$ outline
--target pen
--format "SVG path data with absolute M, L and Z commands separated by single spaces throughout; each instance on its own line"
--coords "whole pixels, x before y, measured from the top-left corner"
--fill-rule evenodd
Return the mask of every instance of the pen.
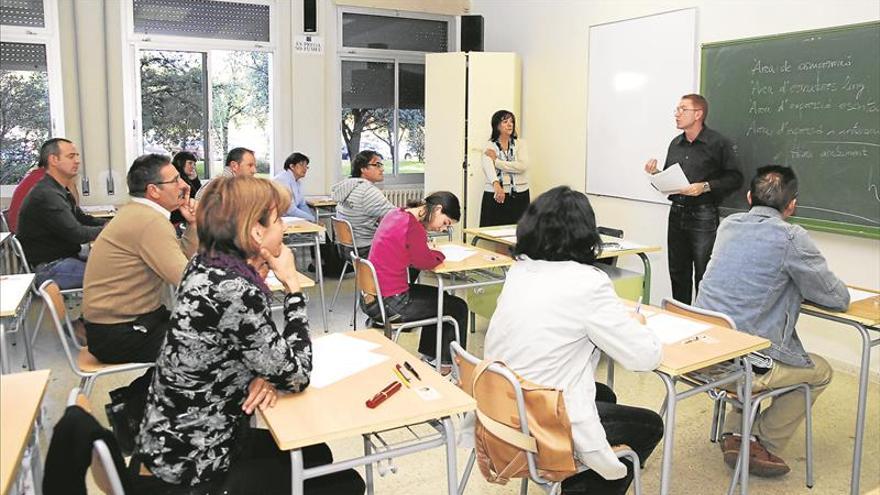
M 640 313 L 640 308 L 642 304 L 643 295 L 642 297 L 641 295 L 638 300 L 635 312 L 638 314 Z
M 396 364 L 395 367 L 394 371 L 400 380 L 407 388 L 411 387 L 409 380 L 404 376 L 401 370 L 400 364 Z
M 384 388 L 370 399 L 366 401 L 366 406 L 371 409 L 377 407 L 389 397 L 398 391 L 399 391 L 402 386 L 401 383 L 396 380 L 384 387 Z
M 687 344 L 699 341 L 702 337 L 702 335 L 699 335 L 692 337 L 682 341 L 683 344 Z
M 417 379 L 421 382 L 421 379 L 419 375 L 409 362 L 405 361 L 404 364 L 405 368 L 411 372 L 415 377 Z

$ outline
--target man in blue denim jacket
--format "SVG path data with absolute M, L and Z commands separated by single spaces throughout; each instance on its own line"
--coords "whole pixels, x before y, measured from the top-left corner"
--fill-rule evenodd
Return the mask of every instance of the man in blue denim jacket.
M 811 385 L 813 402 L 831 381 L 832 371 L 826 360 L 804 350 L 795 328 L 801 304 L 805 299 L 834 310 L 847 310 L 850 296 L 845 285 L 828 268 L 824 258 L 803 228 L 784 221 L 795 212 L 797 204 L 797 179 L 791 168 L 772 165 L 759 168 L 751 183 L 748 198 L 751 208 L 748 212 L 731 215 L 721 223 L 712 255 L 695 303 L 698 307 L 720 312 L 732 317 L 739 330 L 763 337 L 771 341 L 771 347 L 763 352 L 769 359 L 761 366 L 755 367 L 754 392 L 806 382 Z M 751 432 L 758 438 L 751 443 L 750 472 L 763 476 L 778 476 L 788 472 L 789 468 L 778 455 L 805 416 L 802 392 L 794 391 L 775 398 L 770 406 L 763 409 L 756 419 Z M 727 416 L 724 427 L 729 433 L 721 443 L 725 461 L 733 468 L 740 444 L 741 411 L 736 410 Z

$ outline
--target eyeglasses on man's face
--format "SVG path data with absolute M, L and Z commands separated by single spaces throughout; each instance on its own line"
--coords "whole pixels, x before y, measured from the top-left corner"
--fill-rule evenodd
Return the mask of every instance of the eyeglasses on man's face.
M 690 111 L 696 111 L 700 109 L 694 108 L 676 107 L 674 110 L 674 114 L 679 114 Z
M 381 162 L 378 162 L 374 163 L 368 164 L 368 166 L 372 166 L 380 169 L 384 169 L 384 164 Z
M 151 183 L 155 185 L 172 184 L 176 184 L 180 179 L 180 174 L 176 174 L 175 177 L 167 181 L 155 182 Z

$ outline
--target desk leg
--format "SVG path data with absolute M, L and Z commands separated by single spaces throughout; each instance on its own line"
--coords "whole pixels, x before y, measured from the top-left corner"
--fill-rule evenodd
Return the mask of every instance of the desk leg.
M 450 417 L 446 417 L 442 421 L 446 445 L 447 469 L 447 483 L 449 495 L 456 495 L 458 491 L 457 464 L 456 455 L 456 441 L 453 423 Z
M 322 262 L 320 248 L 320 233 L 315 233 L 315 265 L 316 275 L 319 285 L 319 295 L 321 303 L 323 328 L 324 333 L 328 333 L 329 329 L 327 323 L 327 312 L 324 289 L 324 281 L 322 269 Z
M 26 322 L 29 311 L 27 310 L 30 306 L 30 301 L 27 302 L 29 303 L 22 306 L 23 310 L 19 314 L 17 324 L 17 331 L 21 334 L 26 355 L 26 359 L 29 371 L 33 371 L 36 369 L 33 348 L 33 343 L 29 337 L 27 330 Z
M 366 495 L 374 495 L 374 483 L 372 467 L 372 463 L 368 463 L 364 465 L 366 486 Z M 369 435 L 363 435 L 364 448 L 364 452 L 365 456 L 369 456 L 372 452 L 372 446 L 370 440 Z
M 439 374 L 441 372 L 442 340 L 442 333 L 443 301 L 444 297 L 443 282 L 443 277 L 439 275 L 437 276 L 438 286 L 438 307 L 436 333 L 436 353 L 435 360 L 436 370 Z
M 302 449 L 295 449 L 290 451 L 291 463 L 291 491 L 292 495 L 304 495 L 304 470 L 302 453 Z
M 851 495 L 858 495 L 860 483 L 860 471 L 862 456 L 864 431 L 866 415 L 867 397 L 869 377 L 870 359 L 870 351 L 872 346 L 880 344 L 880 340 L 872 342 L 869 334 L 867 330 L 862 324 L 851 323 L 858 331 L 862 340 L 862 352 L 859 379 L 859 388 L 857 412 L 855 440 L 851 476 L 851 487 L 850 491 Z
M 642 302 L 645 304 L 650 304 L 651 284 L 651 268 L 650 261 L 648 257 L 645 253 L 637 253 L 643 264 L 643 298 Z
M 740 475 L 741 495 L 747 495 L 748 491 L 749 475 L 750 442 L 752 425 L 750 420 L 751 416 L 752 382 L 752 369 L 751 362 L 744 357 L 739 358 L 744 370 L 743 385 L 743 390 L 741 395 L 743 407 L 742 408 L 742 439 L 740 451 L 742 469 Z
M 5 325 L 3 323 L 2 319 L 0 319 L 0 374 L 8 374 L 10 367 L 9 358 L 9 354 L 7 346 L 6 337 Z
M 35 495 L 42 495 L 43 472 L 39 447 L 38 431 L 35 426 L 31 434 L 31 445 L 30 466 L 32 475 L 33 485 Z
M 666 388 L 666 406 L 664 430 L 664 439 L 663 456 L 661 470 L 661 480 L 660 495 L 667 495 L 670 491 L 671 468 L 672 464 L 675 427 L 675 416 L 677 400 L 678 400 L 675 388 L 675 382 L 667 375 L 663 373 L 657 373 L 663 381 Z

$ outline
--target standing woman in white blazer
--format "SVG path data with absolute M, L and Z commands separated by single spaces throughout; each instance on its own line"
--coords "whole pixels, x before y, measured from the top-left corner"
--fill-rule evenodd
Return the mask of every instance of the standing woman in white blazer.
M 584 470 L 562 482 L 562 494 L 624 495 L 631 481 L 634 467 L 628 461 L 620 462 L 610 445 L 626 444 L 632 448 L 644 463 L 662 437 L 663 423 L 659 415 L 647 409 L 618 404 L 614 393 L 609 387 L 596 382 L 595 371 L 602 352 L 630 371 L 649 371 L 660 365 L 662 344 L 644 324 L 644 316 L 630 311 L 621 303 L 608 276 L 593 264 L 601 251 L 595 216 L 586 195 L 561 185 L 541 195 L 529 207 L 517 227 L 516 262 L 509 270 L 485 339 L 484 359 L 503 361 L 512 370 L 532 382 L 562 390 L 571 425 L 575 457 Z
M 485 178 L 484 193 L 481 206 L 480 227 L 515 224 L 524 213 L 530 202 L 529 187 L 527 174 L 528 164 L 528 154 L 525 142 L 517 136 L 515 115 L 511 112 L 506 110 L 499 110 L 493 114 L 491 121 L 492 131 L 491 137 L 484 150 L 482 157 L 482 167 Z

